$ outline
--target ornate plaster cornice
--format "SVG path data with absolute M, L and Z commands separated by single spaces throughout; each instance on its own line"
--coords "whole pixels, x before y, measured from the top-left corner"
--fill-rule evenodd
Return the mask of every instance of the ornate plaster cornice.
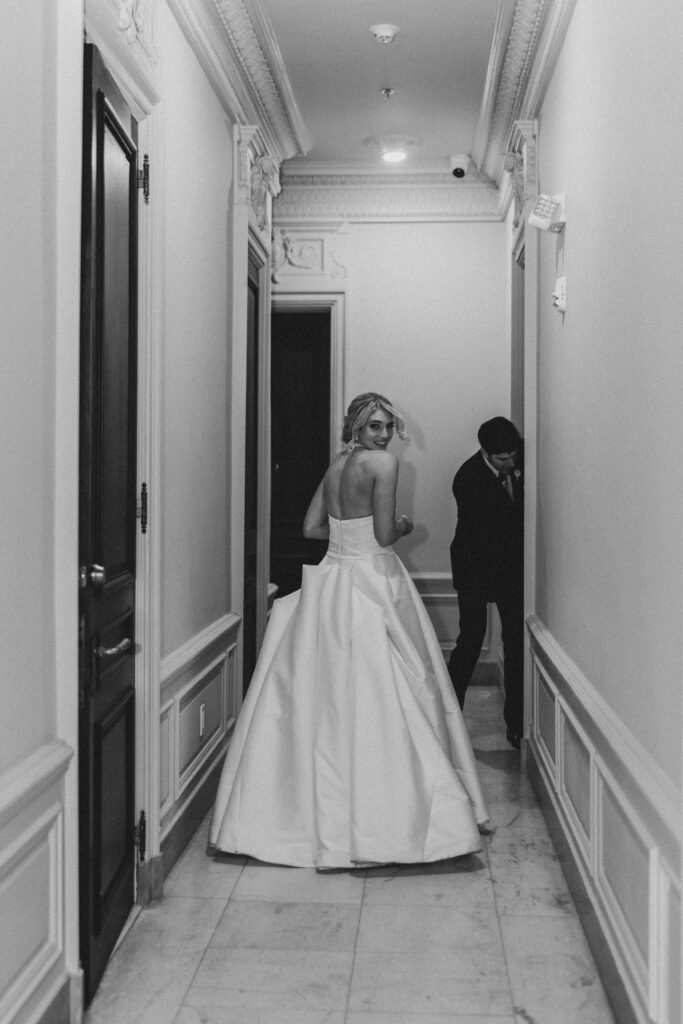
M 86 0 L 84 9 L 86 38 L 96 45 L 105 63 L 109 68 L 137 120 L 142 121 L 148 116 L 159 101 L 158 82 L 158 56 L 151 42 L 152 8 L 141 0 Z
M 274 223 L 335 219 L 343 222 L 422 221 L 467 221 L 500 219 L 500 197 L 498 189 L 491 183 L 462 184 L 445 174 L 374 175 L 284 175 L 282 181 L 282 192 L 274 204 Z
M 500 64 L 499 72 L 490 62 L 487 84 L 477 138 L 476 162 L 483 172 L 495 181 L 500 183 L 504 170 L 505 154 L 510 152 L 510 142 L 517 120 L 531 120 L 537 116 L 549 80 L 552 74 L 575 4 L 577 0 L 516 0 L 506 48 L 502 63 L 500 59 L 501 46 L 492 58 L 494 65 Z M 495 101 L 490 99 L 495 89 Z
M 269 66 L 269 60 L 277 60 L 273 55 L 265 53 L 244 0 L 167 0 L 180 26 L 198 58 L 229 118 L 234 122 L 259 125 L 269 152 L 278 162 L 308 151 L 310 141 L 288 85 L 284 68 L 278 72 L 279 87 Z

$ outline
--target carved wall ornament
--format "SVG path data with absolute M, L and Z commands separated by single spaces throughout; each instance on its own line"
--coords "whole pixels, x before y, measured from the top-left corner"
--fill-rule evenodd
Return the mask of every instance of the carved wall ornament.
M 519 120 L 514 123 L 511 138 L 511 149 L 504 155 L 504 168 L 510 173 L 514 193 L 515 209 L 514 225 L 516 228 L 525 213 L 527 203 L 536 197 L 538 189 L 536 161 L 536 122 L 532 120 Z
M 287 277 L 320 276 L 338 280 L 345 278 L 348 272 L 346 267 L 341 261 L 338 247 L 344 240 L 346 233 L 345 226 L 336 226 L 331 228 L 322 226 L 318 228 L 278 228 L 274 230 L 271 257 L 271 272 L 273 282 L 279 283 Z
M 124 33 L 126 40 L 129 45 L 133 45 L 143 33 L 144 15 L 144 0 L 121 0 L 121 10 L 119 16 L 119 28 Z
M 263 230 L 270 224 L 272 198 L 278 195 L 281 189 L 279 177 L 279 168 L 276 160 L 271 155 L 260 155 L 253 163 L 251 170 L 251 200 L 256 216 L 258 225 Z

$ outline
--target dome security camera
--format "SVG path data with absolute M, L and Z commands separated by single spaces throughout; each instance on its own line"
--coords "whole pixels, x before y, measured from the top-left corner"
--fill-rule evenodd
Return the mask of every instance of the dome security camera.
M 469 164 L 469 155 L 454 155 L 450 157 L 450 163 L 452 175 L 456 178 L 459 179 L 463 178 L 467 172 Z

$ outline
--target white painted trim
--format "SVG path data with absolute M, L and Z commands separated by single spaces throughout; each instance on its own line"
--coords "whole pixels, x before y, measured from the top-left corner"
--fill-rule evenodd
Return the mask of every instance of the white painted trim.
M 196 55 L 218 99 L 230 120 L 246 124 L 260 124 L 270 152 L 278 162 L 307 151 L 310 146 L 310 138 L 293 99 L 291 86 L 280 92 L 287 74 L 282 62 L 277 70 L 278 82 L 274 81 L 267 57 L 273 58 L 275 53 L 263 54 L 262 42 L 268 44 L 264 34 L 259 38 L 251 15 L 241 0 L 166 0 L 186 38 Z M 261 16 L 261 27 L 265 26 L 265 16 Z
M 49 906 L 48 933 L 42 937 L 42 942 L 31 958 L 11 980 L 8 986 L 0 995 L 0 1020 L 9 1022 L 18 1019 L 18 1015 L 32 1002 L 39 1002 L 42 1007 L 53 997 L 66 979 L 59 966 L 63 964 L 65 935 L 64 920 L 64 858 L 63 807 L 61 800 L 53 803 L 35 820 L 4 850 L 0 859 L 0 884 L 2 888 L 11 884 L 12 874 L 18 872 L 29 860 L 33 852 L 43 840 L 47 843 L 49 858 L 48 900 Z M 12 929 L 12 921 L 3 923 L 3 927 Z
M 490 53 L 485 84 L 480 112 L 475 132 L 475 136 L 471 156 L 478 169 L 482 166 L 486 153 L 501 76 L 515 13 L 515 0 L 499 0 L 499 4 Z
M 51 567 L 46 567 L 46 577 L 54 581 L 54 684 L 56 695 L 56 735 L 74 751 L 78 744 L 78 597 L 76 584 L 78 567 L 79 393 L 80 272 L 81 173 L 83 102 L 83 52 L 84 14 L 82 0 L 63 0 L 59 4 L 44 6 L 45 14 L 53 19 L 54 35 L 51 52 L 55 55 L 54 114 L 53 124 L 49 114 L 42 128 L 46 138 L 54 128 L 56 164 L 50 172 L 50 204 L 54 227 L 54 257 L 48 261 L 54 272 L 54 323 L 55 340 L 53 485 L 54 493 L 54 559 Z M 64 781 L 64 806 L 65 950 L 66 968 L 73 976 L 80 971 L 78 901 L 78 773 L 74 759 Z
M 152 858 L 160 853 L 158 808 L 159 800 L 160 717 L 159 712 L 161 642 L 161 485 L 162 332 L 163 205 L 164 199 L 163 148 L 154 115 L 139 124 L 138 150 L 140 154 L 148 153 L 150 164 L 150 202 L 146 205 L 141 196 L 138 209 L 139 260 L 138 283 L 138 435 L 137 468 L 138 500 L 142 483 L 146 482 L 148 490 L 148 531 L 143 535 L 137 523 L 136 634 L 140 648 L 136 669 L 136 819 L 144 808 L 147 819 L 148 855 Z
M 43 746 L 21 762 L 0 776 L 0 826 L 13 817 L 55 783 L 65 774 L 74 753 L 73 749 L 64 741 L 56 740 Z
M 307 310 L 329 309 L 330 313 L 330 461 L 340 449 L 344 410 L 345 336 L 345 303 L 346 297 L 344 292 L 319 291 L 283 291 L 275 284 L 272 289 L 272 311 L 303 312 Z
M 215 621 L 162 661 L 161 669 L 161 694 L 164 698 L 159 710 L 158 806 L 156 810 L 159 822 L 159 843 L 161 844 L 173 826 L 180 820 L 192 797 L 199 789 L 222 754 L 235 721 L 240 702 L 241 680 L 236 671 L 240 617 L 231 613 Z M 221 729 L 207 744 L 181 774 L 180 757 L 180 706 L 184 697 L 210 672 L 221 666 L 222 707 L 221 712 Z M 161 750 L 162 721 L 168 719 L 167 776 L 165 781 L 168 794 L 162 803 Z
M 236 633 L 241 621 L 240 617 L 233 613 L 229 613 L 208 626 L 162 660 L 161 665 L 160 677 L 162 687 L 166 687 L 173 678 L 186 669 L 202 654 L 209 648 L 230 633 Z
M 266 248 L 263 238 L 256 225 L 250 224 L 248 248 L 250 262 L 256 264 L 258 275 L 258 315 L 256 400 L 258 417 L 257 428 L 257 532 L 256 601 L 256 644 L 259 649 L 268 623 L 268 591 L 270 568 L 271 449 L 270 436 L 271 408 L 271 375 L 270 371 L 271 351 L 270 238 Z
M 257 37 L 268 67 L 274 81 L 275 88 L 282 100 L 301 154 L 308 152 L 312 145 L 313 141 L 301 114 L 280 49 L 278 41 L 260 0 L 243 0 L 250 15 L 253 29 Z
M 178 800 L 193 780 L 194 776 L 205 762 L 210 759 L 216 748 L 222 744 L 231 723 L 225 716 L 228 702 L 228 668 L 229 652 L 225 651 L 190 679 L 174 696 L 174 748 L 175 752 L 173 769 L 175 786 L 174 801 Z M 199 687 L 202 681 L 211 674 L 220 666 L 221 695 L 221 727 L 205 746 L 184 768 L 180 763 L 180 744 L 181 708 L 184 698 L 192 691 Z
M 616 758 L 618 767 L 615 773 L 622 779 L 624 770 L 628 773 L 634 785 L 642 792 L 643 796 L 672 834 L 680 841 L 681 820 L 680 797 L 674 785 L 638 740 L 627 728 L 577 666 L 565 653 L 550 632 L 534 614 L 527 618 L 528 629 L 539 650 L 553 669 L 554 682 L 564 681 L 562 697 L 572 696 L 594 728 L 588 731 L 594 744 L 596 730 L 601 738 L 601 747 L 607 748 L 610 763 Z
M 549 83 L 552 77 L 576 4 L 576 0 L 547 0 L 544 21 L 533 62 L 530 68 L 521 105 L 516 116 L 516 120 L 533 118 L 538 115 Z
M 670 938 L 674 897 L 680 899 L 680 813 L 676 788 L 536 617 L 531 615 L 527 621 L 532 651 L 532 713 L 528 743 L 607 942 L 638 1021 L 673 1024 L 669 1008 L 670 993 L 678 978 L 679 965 L 673 962 Z M 647 933 L 638 940 L 604 869 L 603 846 L 605 837 L 604 800 L 606 792 L 631 832 L 636 849 L 642 850 L 643 878 L 639 880 L 647 889 L 648 907 Z M 577 820 L 564 789 L 564 722 L 570 723 L 589 754 L 590 766 L 586 795 L 589 801 L 590 835 Z M 554 766 L 545 752 L 538 729 L 537 690 L 541 677 L 550 690 L 554 701 L 556 737 Z
M 94 43 L 137 120 L 143 120 L 160 100 L 157 88 L 157 55 L 149 40 L 152 10 L 148 10 L 144 19 L 146 25 L 133 25 L 134 31 L 126 31 L 122 26 L 122 4 L 116 0 L 85 0 L 85 28 L 88 41 Z

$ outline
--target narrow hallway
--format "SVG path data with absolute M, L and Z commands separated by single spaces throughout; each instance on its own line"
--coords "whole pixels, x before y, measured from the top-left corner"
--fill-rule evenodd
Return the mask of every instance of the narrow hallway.
M 492 818 L 493 831 L 479 855 L 427 865 L 395 866 L 327 873 L 261 864 L 242 857 L 206 857 L 207 819 L 166 880 L 163 901 L 142 909 L 113 956 L 85 1024 L 523 1024 L 614 1024 L 601 984 L 531 786 L 520 772 L 519 754 L 505 742 L 498 690 L 475 686 L 468 692 L 467 720 Z

